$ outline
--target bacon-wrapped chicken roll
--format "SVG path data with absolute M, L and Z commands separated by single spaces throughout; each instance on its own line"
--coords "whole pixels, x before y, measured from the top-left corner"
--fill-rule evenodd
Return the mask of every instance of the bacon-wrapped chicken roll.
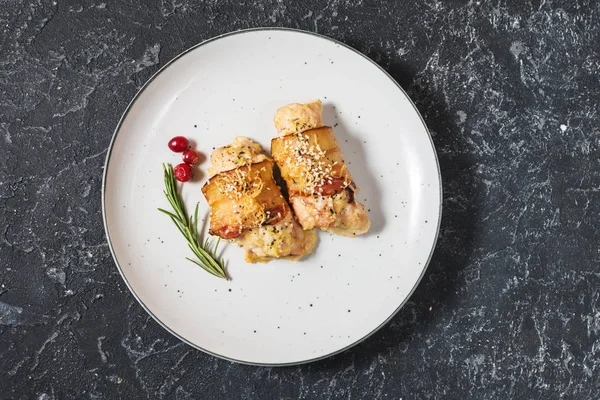
M 367 232 L 371 225 L 364 206 L 358 202 L 355 195 L 358 190 L 344 161 L 343 156 L 331 127 L 324 126 L 321 115 L 322 111 L 321 100 L 305 104 L 293 103 L 279 109 L 275 115 L 274 122 L 280 136 L 271 140 L 271 151 L 273 158 L 280 169 L 282 177 L 287 184 L 290 202 L 295 212 L 297 219 L 304 229 L 318 228 L 346 236 L 356 236 Z

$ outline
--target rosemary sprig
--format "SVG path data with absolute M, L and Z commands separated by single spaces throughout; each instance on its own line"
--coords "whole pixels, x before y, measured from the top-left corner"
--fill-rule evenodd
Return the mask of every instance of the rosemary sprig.
M 220 241 L 220 237 L 214 246 L 209 238 L 203 239 L 199 233 L 198 228 L 198 203 L 196 206 L 194 213 L 188 217 L 186 213 L 185 206 L 182 198 L 178 191 L 176 178 L 171 164 L 163 164 L 164 179 L 165 187 L 164 193 L 172 208 L 172 212 L 158 207 L 159 211 L 169 216 L 175 225 L 188 242 L 188 246 L 197 259 L 186 258 L 186 259 L 199 266 L 207 272 L 215 276 L 228 280 L 230 279 L 225 269 L 225 263 L 222 257 L 220 260 L 217 255 L 217 251 Z

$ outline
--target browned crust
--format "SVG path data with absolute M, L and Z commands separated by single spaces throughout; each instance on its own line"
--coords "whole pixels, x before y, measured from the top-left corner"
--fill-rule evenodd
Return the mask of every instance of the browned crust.
M 271 150 L 273 158 L 281 170 L 282 177 L 287 183 L 290 196 L 302 195 L 307 196 L 312 195 L 331 196 L 342 191 L 347 188 L 354 190 L 355 186 L 351 176 L 345 164 L 341 151 L 331 127 L 324 127 L 314 128 L 280 137 L 273 138 L 271 142 Z M 306 181 L 308 175 L 312 180 L 308 185 Z
M 210 178 L 208 182 L 202 187 L 202 191 L 211 209 L 210 226 L 209 233 L 225 239 L 232 239 L 237 237 L 247 230 L 262 225 L 273 225 L 285 218 L 290 209 L 273 177 L 273 160 L 266 160 L 258 163 L 249 164 L 230 170 L 222 172 Z M 237 185 L 231 185 L 234 180 Z M 260 183 L 255 187 L 251 186 Z

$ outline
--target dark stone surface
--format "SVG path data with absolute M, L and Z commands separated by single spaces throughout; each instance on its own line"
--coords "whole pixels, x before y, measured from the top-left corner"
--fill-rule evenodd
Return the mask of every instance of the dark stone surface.
M 244 1 L 34 1 L 4 0 L 0 5 L 0 398 L 77 399 L 190 398 L 307 399 L 537 399 L 541 398 L 596 399 L 600 397 L 600 163 L 600 2 L 592 0 L 466 1 L 416 0 L 411 2 L 312 0 L 306 2 Z M 112 132 L 130 99 L 151 74 L 184 49 L 220 33 L 257 26 L 284 26 L 316 31 L 341 40 L 364 52 L 385 67 L 411 95 L 433 132 L 442 167 L 444 183 L 444 216 L 438 248 L 425 278 L 407 306 L 381 331 L 359 346 L 334 358 L 308 365 L 279 369 L 242 366 L 212 358 L 179 342 L 151 320 L 127 290 L 112 261 L 103 233 L 100 200 L 102 166 Z

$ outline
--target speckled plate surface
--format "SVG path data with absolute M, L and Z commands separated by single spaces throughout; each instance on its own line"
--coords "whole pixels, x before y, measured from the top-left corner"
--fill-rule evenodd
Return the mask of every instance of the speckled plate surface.
M 208 353 L 239 362 L 264 365 L 288 365 L 312 361 L 340 352 L 365 339 L 390 319 L 408 299 L 422 277 L 435 246 L 441 214 L 441 182 L 436 155 L 429 133 L 411 101 L 391 77 L 366 57 L 341 43 L 311 33 L 277 29 L 260 29 L 233 33 L 202 43 L 171 61 L 144 86 L 127 109 L 116 131 L 106 161 L 103 192 L 104 221 L 109 243 L 119 270 L 137 300 L 166 329 L 189 344 Z M 195 142 L 195 148 L 208 155 L 213 148 L 229 143 L 238 134 L 258 140 L 268 152 L 271 138 L 275 133 L 272 120 L 277 107 L 295 101 L 305 101 L 316 98 L 323 99 L 325 122 L 333 127 L 353 177 L 361 189 L 359 196 L 368 209 L 372 224 L 369 234 L 354 239 L 322 233 L 313 255 L 299 262 L 281 261 L 255 265 L 244 263 L 242 249 L 227 243 L 222 256 L 227 260 L 231 281 L 216 279 L 184 259 L 188 254 L 186 243 L 169 220 L 155 209 L 168 206 L 163 196 L 161 162 L 179 163 L 181 156 L 171 153 L 166 144 L 172 136 L 183 135 Z M 190 210 L 198 201 L 203 214 L 209 210 L 200 190 L 206 179 L 207 160 L 195 170 L 205 172 L 183 187 L 183 194 Z

